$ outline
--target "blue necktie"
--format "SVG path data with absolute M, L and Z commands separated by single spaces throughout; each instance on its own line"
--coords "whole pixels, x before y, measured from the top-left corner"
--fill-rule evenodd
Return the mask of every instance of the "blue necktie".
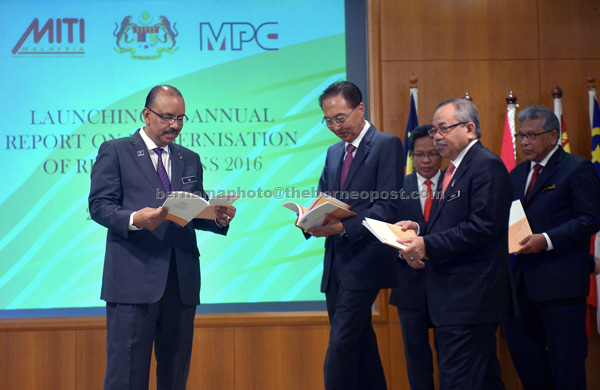
M 157 167 L 157 173 L 165 191 L 170 191 L 170 185 L 169 178 L 162 160 L 162 153 L 165 151 L 161 148 L 154 148 L 153 151 L 157 154 L 158 158 Z

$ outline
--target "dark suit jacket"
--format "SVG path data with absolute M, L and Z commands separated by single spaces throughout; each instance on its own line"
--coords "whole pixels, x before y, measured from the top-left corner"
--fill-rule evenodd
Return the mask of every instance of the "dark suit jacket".
M 336 263 L 340 279 L 346 288 L 355 290 L 388 288 L 398 285 L 398 262 L 397 250 L 381 243 L 361 224 L 365 217 L 393 223 L 397 214 L 399 193 L 403 183 L 403 150 L 401 140 L 394 135 L 378 131 L 374 126 L 370 126 L 357 149 L 343 188 L 339 186 L 341 169 L 345 150 L 345 143 L 341 141 L 331 146 L 328 150 L 325 166 L 319 184 L 319 190 L 327 193 L 349 204 L 357 215 L 342 221 L 348 238 L 337 235 L 328 237 L 325 242 L 324 272 L 321 287 L 322 293 L 326 290 L 332 263 Z
M 175 249 L 181 298 L 184 304 L 199 304 L 200 278 L 199 253 L 196 240 L 195 229 L 209 230 L 221 234 L 226 234 L 227 228 L 219 229 L 213 220 L 194 220 L 184 227 L 167 220 L 154 230 L 128 231 L 130 213 L 146 207 L 157 208 L 165 201 L 162 185 L 138 129 L 132 136 L 108 141 L 101 145 L 91 173 L 91 188 L 89 198 L 89 210 L 93 220 L 108 228 L 101 297 L 105 301 L 115 303 L 153 303 L 161 298 L 166 284 L 172 248 Z M 170 144 L 171 172 L 171 190 L 193 192 L 204 195 L 202 183 L 203 173 L 199 155 L 177 144 Z
M 510 312 L 511 297 L 508 246 L 508 219 L 512 196 L 512 188 L 507 171 L 502 161 L 478 141 L 468 151 L 461 162 L 440 202 L 434 202 L 429 220 L 425 225 L 424 241 L 428 258 L 426 262 L 426 282 L 427 300 L 431 319 L 434 325 L 483 324 L 501 322 Z
M 401 282 L 399 286 L 392 289 L 390 296 L 390 304 L 403 308 L 410 309 L 414 309 L 422 307 L 426 304 L 425 277 L 425 269 L 414 269 L 407 264 L 406 261 L 401 259 L 399 264 L 400 270 L 400 278 Z M 395 221 L 409 220 L 417 222 L 424 222 L 424 218 L 419 195 L 418 178 L 416 173 L 412 173 L 404 178 L 403 197 L 400 201 L 399 213 Z
M 589 292 L 589 275 L 590 271 L 589 256 L 590 245 L 589 238 L 600 229 L 600 181 L 593 165 L 590 161 L 567 153 L 559 147 L 539 175 L 527 202 L 524 201 L 525 186 L 531 163 L 527 161 L 522 163 L 511 172 L 510 177 L 515 191 L 514 198 L 521 200 L 533 233 L 547 233 L 554 247 L 551 251 L 544 250 L 537 254 L 517 255 L 514 267 L 517 283 L 524 282 L 531 298 L 537 301 L 546 301 L 558 299 L 587 296 Z

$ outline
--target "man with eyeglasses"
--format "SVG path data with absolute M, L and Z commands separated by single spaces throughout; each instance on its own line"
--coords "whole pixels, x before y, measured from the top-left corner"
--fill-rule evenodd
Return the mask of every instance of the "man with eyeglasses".
M 199 257 L 195 228 L 226 235 L 230 221 L 235 215 L 235 207 L 217 207 L 215 220 L 194 219 L 183 228 L 166 219 L 167 210 L 161 207 L 169 191 L 186 191 L 204 196 L 202 168 L 198 154 L 174 143 L 186 120 L 184 99 L 178 89 L 167 85 L 158 85 L 149 92 L 143 112 L 145 125 L 131 136 L 104 142 L 100 147 L 96 161 L 92 169 L 89 208 L 92 219 L 108 229 L 101 297 L 106 302 L 107 330 L 107 361 L 104 389 L 148 389 L 151 355 L 154 346 L 156 363 L 157 389 L 184 389 L 188 376 L 193 337 L 195 310 L 199 303 L 200 277 Z
M 400 274 L 401 282 L 398 287 L 392 288 L 390 296 L 390 304 L 397 306 L 401 327 L 407 371 L 411 389 L 418 390 L 435 390 L 433 375 L 434 371 L 432 354 L 429 342 L 429 330 L 432 326 L 427 307 L 425 285 L 425 269 L 412 269 L 403 259 L 400 263 Z M 433 202 L 438 200 L 435 195 L 439 190 L 442 158 L 433 143 L 433 139 L 429 136 L 428 132 L 434 126 L 425 124 L 415 128 L 410 134 L 409 147 L 413 157 L 415 172 L 405 176 L 400 209 L 396 220 L 410 220 L 418 222 L 428 221 Z
M 341 221 L 329 215 L 327 223 L 321 227 L 310 229 L 306 232 L 317 237 L 326 237 L 324 263 L 321 291 L 325 293 L 328 313 L 331 327 L 329 344 L 324 365 L 325 389 L 330 390 L 382 390 L 387 388 L 376 337 L 371 321 L 371 309 L 380 289 L 397 286 L 399 282 L 399 264 L 396 250 L 379 242 L 362 224 L 365 217 L 392 222 L 398 211 L 398 193 L 402 187 L 403 177 L 403 149 L 401 140 L 395 135 L 380 132 L 364 118 L 364 106 L 360 89 L 350 81 L 332 83 L 319 97 L 319 103 L 323 111 L 325 124 L 341 141 L 334 144 L 328 150 L 325 164 L 319 184 L 319 189 L 349 204 L 357 215 Z
M 426 298 L 430 317 L 434 327 L 435 342 L 438 359 L 440 389 L 504 389 L 499 362 L 496 353 L 496 332 L 500 321 L 505 320 L 511 311 L 511 297 L 508 246 L 508 219 L 512 196 L 512 188 L 508 173 L 502 161 L 479 141 L 481 134 L 478 112 L 473 103 L 465 99 L 451 99 L 442 102 L 437 106 L 429 132 L 439 153 L 452 162 L 443 174 L 442 198 L 434 203 L 428 221 L 417 224 L 412 221 L 402 221 L 400 225 L 416 230 L 421 236 L 401 241 L 407 244 L 407 248 L 400 251 L 410 267 L 425 269 Z
M 518 113 L 520 128 L 516 136 L 527 161 L 520 164 L 511 172 L 510 177 L 515 191 L 514 198 L 521 201 L 533 233 L 522 240 L 522 248 L 517 251 L 513 269 L 517 286 L 517 296 L 522 316 L 506 322 L 504 327 L 507 341 L 513 362 L 525 389 L 586 389 L 585 361 L 587 353 L 587 341 L 585 325 L 586 311 L 586 297 L 589 291 L 590 274 L 594 268 L 593 258 L 589 255 L 590 237 L 600 229 L 600 181 L 592 163 L 588 160 L 565 152 L 560 145 L 560 125 L 557 116 L 548 108 L 541 106 L 531 106 Z

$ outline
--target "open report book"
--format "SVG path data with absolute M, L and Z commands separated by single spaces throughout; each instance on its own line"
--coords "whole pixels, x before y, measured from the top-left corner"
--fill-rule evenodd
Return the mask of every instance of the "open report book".
M 365 218 L 362 223 L 379 241 L 383 243 L 398 249 L 402 249 L 407 248 L 405 244 L 399 243 L 395 240 L 414 237 L 416 236 L 415 230 L 404 230 L 399 226 L 369 218 Z
M 231 206 L 238 199 L 238 195 L 226 195 L 214 197 L 208 201 L 201 197 L 192 193 L 181 191 L 172 191 L 169 195 L 162 206 L 168 208 L 168 214 L 166 218 L 178 224 L 183 227 L 194 218 L 207 219 L 215 219 L 216 215 L 215 210 L 217 206 Z
M 343 202 L 327 195 L 323 193 L 319 193 L 317 197 L 308 208 L 302 206 L 293 202 L 287 202 L 283 204 L 283 206 L 295 212 L 298 216 L 295 225 L 300 228 L 305 229 L 321 226 L 327 223 L 325 214 L 328 214 L 335 218 L 342 220 L 357 214 L 349 210 L 350 206 Z

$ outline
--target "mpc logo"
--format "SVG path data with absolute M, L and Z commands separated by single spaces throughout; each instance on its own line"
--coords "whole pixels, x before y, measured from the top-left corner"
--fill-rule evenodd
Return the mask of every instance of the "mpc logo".
M 64 18 L 48 19 L 40 29 L 40 20 L 36 17 L 26 29 L 12 50 L 12 55 L 51 56 L 61 57 L 64 56 L 80 56 L 86 53 L 82 45 L 85 43 L 85 20 L 82 18 Z
M 256 45 L 264 50 L 278 50 L 276 44 L 278 39 L 277 26 L 278 22 L 266 22 L 256 26 L 250 23 L 244 22 L 228 22 L 217 25 L 202 22 L 200 25 L 200 51 L 212 51 L 216 50 L 221 51 L 241 51 L 249 45 Z

